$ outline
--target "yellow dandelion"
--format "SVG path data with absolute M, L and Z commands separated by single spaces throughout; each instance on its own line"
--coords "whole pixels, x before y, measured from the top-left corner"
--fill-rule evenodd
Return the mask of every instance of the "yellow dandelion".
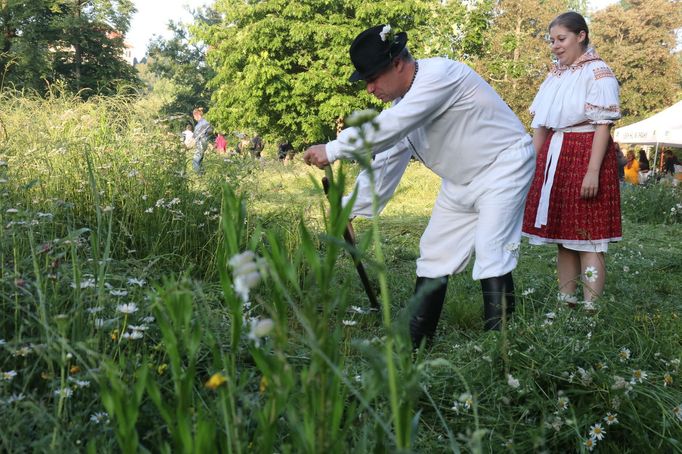
M 227 382 L 227 379 L 222 373 L 218 372 L 214 374 L 213 374 L 205 384 L 205 387 L 209 389 L 214 390 L 218 388 Z
M 73 375 L 78 373 L 82 370 L 81 369 L 78 365 L 74 365 L 69 369 L 69 373 Z
M 168 364 L 164 363 L 162 364 L 161 364 L 157 367 L 157 371 L 158 375 L 164 375 L 168 368 Z
M 119 331 L 118 329 L 115 329 L 111 332 L 110 336 L 113 342 L 118 340 Z

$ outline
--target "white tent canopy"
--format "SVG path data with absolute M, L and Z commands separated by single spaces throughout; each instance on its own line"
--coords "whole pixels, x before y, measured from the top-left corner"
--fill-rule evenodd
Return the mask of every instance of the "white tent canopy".
M 663 146 L 682 147 L 682 100 L 672 106 L 642 121 L 623 127 L 616 129 L 614 133 L 614 141 L 621 143 L 634 144 Z

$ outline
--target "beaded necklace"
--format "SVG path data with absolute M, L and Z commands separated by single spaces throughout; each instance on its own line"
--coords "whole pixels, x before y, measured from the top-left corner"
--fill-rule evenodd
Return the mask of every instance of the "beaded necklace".
M 419 70 L 419 66 L 417 61 L 415 61 L 415 70 L 411 81 L 407 91 L 406 94 L 410 90 L 415 80 L 417 74 Z

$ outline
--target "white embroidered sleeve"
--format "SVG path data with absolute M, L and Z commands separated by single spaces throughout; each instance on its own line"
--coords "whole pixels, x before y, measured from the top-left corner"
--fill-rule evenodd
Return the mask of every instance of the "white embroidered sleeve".
M 621 116 L 619 104 L 619 87 L 618 82 L 610 68 L 602 64 L 602 65 L 592 67 L 592 78 L 585 104 L 585 113 L 591 124 L 609 124 L 619 119 Z

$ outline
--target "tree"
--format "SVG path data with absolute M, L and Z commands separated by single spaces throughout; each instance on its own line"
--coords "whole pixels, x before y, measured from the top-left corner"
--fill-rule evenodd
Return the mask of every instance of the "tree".
M 600 54 L 613 70 L 621 85 L 621 109 L 623 116 L 632 120 L 636 120 L 670 105 L 675 101 L 677 92 L 680 88 L 679 71 L 679 61 L 673 53 L 676 43 L 675 30 L 682 26 L 682 11 L 678 0 L 630 0 L 609 7 L 596 13 L 592 18 L 591 36 Z
M 387 0 L 380 2 L 360 0 L 335 1 L 327 0 L 264 0 L 260 1 L 218 0 L 214 7 L 223 19 L 219 23 L 195 28 L 196 36 L 209 45 L 207 60 L 217 73 L 211 84 L 214 90 L 210 117 L 214 124 L 227 130 L 246 128 L 268 134 L 274 138 L 287 138 L 295 147 L 335 137 L 335 122 L 357 109 L 381 104 L 365 93 L 358 97 L 361 85 L 346 82 L 353 70 L 348 54 L 349 44 L 362 29 L 382 23 L 389 23 L 397 30 L 409 32 L 409 48 L 417 57 L 426 53 L 457 54 L 475 48 L 476 33 L 465 33 L 445 43 L 437 37 L 448 33 L 450 25 L 438 20 L 437 12 L 447 12 L 452 17 L 480 19 L 476 14 L 467 14 L 461 3 L 431 0 Z M 487 26 L 485 20 L 474 29 Z
M 109 94 L 116 92 L 121 83 L 138 84 L 134 69 L 122 57 L 124 45 L 123 38 L 129 27 L 131 17 L 135 10 L 131 0 L 66 0 L 59 3 L 58 9 L 61 13 L 52 24 L 59 30 L 59 38 L 55 44 L 54 61 L 55 77 L 64 79 L 69 87 L 75 91 L 89 89 L 96 93 Z M 87 96 L 92 92 L 86 91 L 83 95 Z
M 50 77 L 51 66 L 48 53 L 48 44 L 55 36 L 50 24 L 56 14 L 52 8 L 55 2 L 50 0 L 37 0 L 30 2 L 18 0 L 8 0 L 0 2 L 0 88 L 11 85 L 20 88 L 36 89 L 44 84 L 44 80 Z
M 486 51 L 481 58 L 475 59 L 473 66 L 496 90 L 523 122 L 529 125 L 531 119 L 528 109 L 551 65 L 551 53 L 546 39 L 548 25 L 557 14 L 566 10 L 568 5 L 567 0 L 498 0 L 495 6 L 492 25 L 486 33 Z
M 174 86 L 173 99 L 162 109 L 169 114 L 183 113 L 188 115 L 195 106 L 208 106 L 212 92 L 208 86 L 208 82 L 216 75 L 213 69 L 205 63 L 206 45 L 191 39 L 188 29 L 183 24 L 171 22 L 169 26 L 173 33 L 172 37 L 167 40 L 161 37 L 156 37 L 150 44 L 147 52 L 149 71 L 156 76 L 170 81 Z M 194 12 L 194 26 L 214 24 L 218 22 L 216 12 L 210 9 Z
M 134 11 L 132 0 L 35 0 L 27 2 L 23 0 L 5 0 L 0 3 L 0 68 L 5 84 L 11 84 L 18 88 L 38 89 L 46 83 L 53 83 L 61 80 L 75 92 L 87 87 L 84 96 L 94 93 L 110 93 L 116 91 L 121 83 L 137 83 L 135 72 L 123 59 L 123 35 L 128 29 L 131 15 Z

